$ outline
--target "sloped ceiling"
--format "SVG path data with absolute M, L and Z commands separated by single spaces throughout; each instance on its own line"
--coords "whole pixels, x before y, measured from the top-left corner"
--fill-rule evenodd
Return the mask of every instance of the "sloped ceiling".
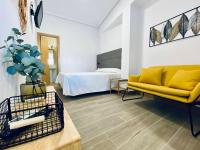
M 148 8 L 149 7 L 158 1 L 160 0 L 135 0 L 135 4 L 136 4 L 141 7 L 144 8 Z
M 91 26 L 95 27 L 99 27 L 104 20 L 107 16 L 117 4 L 120 0 L 45 0 L 44 3 L 44 7 L 45 13 L 59 17 L 65 19 L 74 21 Z

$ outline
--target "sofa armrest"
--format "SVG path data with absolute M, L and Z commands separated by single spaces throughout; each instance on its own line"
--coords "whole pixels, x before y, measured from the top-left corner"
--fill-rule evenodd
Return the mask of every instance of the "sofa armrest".
M 139 80 L 140 75 L 129 75 L 128 82 L 138 82 Z
M 188 100 L 189 104 L 190 103 L 196 100 L 200 95 L 200 81 L 191 92 L 190 96 Z

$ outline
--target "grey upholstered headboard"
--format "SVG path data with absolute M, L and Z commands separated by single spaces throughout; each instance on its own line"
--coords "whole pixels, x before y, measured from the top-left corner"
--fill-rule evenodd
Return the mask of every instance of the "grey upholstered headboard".
M 116 50 L 115 50 L 101 54 L 97 55 L 97 68 L 117 68 L 121 69 L 121 56 L 122 50 L 121 48 Z

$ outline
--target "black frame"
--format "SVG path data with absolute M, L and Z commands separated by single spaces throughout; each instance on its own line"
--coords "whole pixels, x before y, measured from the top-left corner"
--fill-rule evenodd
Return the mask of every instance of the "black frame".
M 199 97 L 198 97 L 195 102 L 188 104 L 188 111 L 189 119 L 191 130 L 192 135 L 195 137 L 196 137 L 200 134 L 200 130 L 196 131 L 194 131 L 194 125 L 192 113 L 192 109 L 195 105 L 196 106 L 200 105 L 200 102 L 198 101 L 197 101 Z
M 188 109 L 188 113 L 189 121 L 190 125 L 191 133 L 193 136 L 193 137 L 197 137 L 200 133 L 200 130 L 194 131 L 194 122 L 193 120 L 192 109 L 194 106 L 198 106 L 199 105 L 200 107 L 200 101 L 197 100 L 200 98 L 200 96 L 198 96 L 195 100 L 194 102 L 190 103 L 184 103 L 187 105 Z M 128 101 L 133 100 L 140 99 L 144 97 L 144 94 L 145 92 L 138 91 L 142 93 L 142 94 L 141 96 L 128 99 L 124 99 L 126 95 L 127 94 L 129 89 L 134 90 L 132 89 L 127 87 L 127 88 L 122 95 L 122 101 Z M 137 91 L 136 89 L 135 91 Z M 151 95 L 153 95 L 152 93 Z M 181 103 L 180 101 L 179 103 Z
M 196 34 L 189 36 L 183 37 L 179 39 L 177 39 L 170 41 L 169 40 L 165 42 L 156 44 L 155 45 L 151 45 L 150 33 L 149 35 L 149 47 L 152 47 L 161 45 L 173 42 L 178 41 L 183 39 L 187 39 L 193 37 L 199 36 L 200 35 L 200 31 L 199 33 L 195 35 Z M 196 9 L 197 11 L 200 7 L 199 5 L 198 7 L 196 7 L 187 11 L 176 16 L 162 22 L 151 27 L 150 26 L 150 31 L 151 33 L 152 28 L 156 28 L 155 27 L 160 25 L 166 23 L 166 22 L 178 17 L 182 16 L 182 15 L 190 12 Z
M 40 28 L 42 23 L 43 17 L 43 1 L 41 0 L 38 6 L 37 5 L 36 11 L 34 15 L 35 26 L 38 28 Z M 41 13 L 41 17 L 40 15 Z M 39 18 L 40 17 L 42 18 Z

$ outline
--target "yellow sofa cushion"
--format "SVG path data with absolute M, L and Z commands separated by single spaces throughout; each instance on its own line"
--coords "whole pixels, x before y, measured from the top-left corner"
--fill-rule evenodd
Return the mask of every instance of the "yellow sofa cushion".
M 167 86 L 168 86 L 170 81 L 175 74 L 178 70 L 189 70 L 187 71 L 196 70 L 200 70 L 200 65 L 175 65 L 171 66 L 153 66 L 150 68 L 163 68 L 162 81 L 162 85 Z
M 135 82 L 128 82 L 128 86 L 130 86 L 144 89 L 157 92 L 169 95 L 171 95 L 183 97 L 189 97 L 190 95 L 190 91 L 183 90 L 179 89 L 170 88 L 165 86 L 160 86 L 148 84 Z
M 141 76 L 140 74 L 139 82 L 151 84 L 156 85 L 161 85 L 162 77 L 162 73 L 163 69 L 161 68 L 143 68 L 141 71 Z
M 140 77 L 140 75 L 130 75 L 128 79 L 128 82 L 138 82 Z
M 194 88 L 197 84 L 198 83 L 200 82 L 200 70 L 187 71 L 183 70 L 178 70 L 172 78 L 169 83 L 169 87 L 173 88 L 186 90 L 190 91 L 194 89 Z

